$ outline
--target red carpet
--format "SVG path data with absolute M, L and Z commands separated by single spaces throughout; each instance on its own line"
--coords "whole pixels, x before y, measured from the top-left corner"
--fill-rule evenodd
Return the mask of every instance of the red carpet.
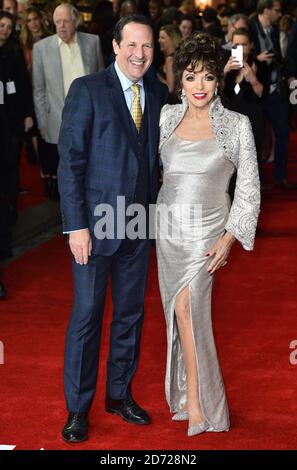
M 217 277 L 214 294 L 213 313 L 217 345 L 227 390 L 232 426 L 229 433 L 208 433 L 190 439 L 186 437 L 186 423 L 175 423 L 171 421 L 164 395 L 164 376 L 166 341 L 163 316 L 157 284 L 155 255 L 152 255 L 139 369 L 134 382 L 134 396 L 152 415 L 153 425 L 141 428 L 124 423 L 117 417 L 104 413 L 105 362 L 107 354 L 109 324 L 111 312 L 110 295 L 107 300 L 98 388 L 90 418 L 90 441 L 74 447 L 63 443 L 60 438 L 60 430 L 66 417 L 63 395 L 62 372 L 64 337 L 72 299 L 70 260 L 67 248 L 62 237 L 54 240 L 32 251 L 6 267 L 4 279 L 11 297 L 0 305 L 0 339 L 5 345 L 5 365 L 0 365 L 1 411 L 0 444 L 15 444 L 17 449 L 139 449 L 297 449 L 296 427 L 297 405 L 297 365 L 291 365 L 289 360 L 291 340 L 297 340 L 296 289 L 297 265 L 296 261 L 297 245 L 297 192 L 271 191 L 264 194 L 259 234 L 254 252 L 246 253 L 237 245 L 227 266 Z M 293 180 L 297 181 L 296 156 L 292 152 L 291 172 Z
M 43 183 L 40 177 L 40 165 L 38 164 L 34 165 L 28 161 L 25 153 L 22 153 L 21 157 L 19 173 L 20 177 L 20 187 L 28 189 L 28 192 L 19 196 L 18 201 L 18 210 L 21 211 L 30 207 L 32 207 L 48 200 L 44 197 L 44 190 Z

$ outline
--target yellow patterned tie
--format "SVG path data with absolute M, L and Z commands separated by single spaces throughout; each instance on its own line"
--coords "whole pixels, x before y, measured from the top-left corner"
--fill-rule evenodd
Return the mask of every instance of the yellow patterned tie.
M 132 117 L 133 119 L 138 132 L 140 131 L 142 119 L 142 111 L 140 99 L 140 85 L 138 84 L 132 84 L 131 87 L 132 90 L 134 95 L 132 105 Z

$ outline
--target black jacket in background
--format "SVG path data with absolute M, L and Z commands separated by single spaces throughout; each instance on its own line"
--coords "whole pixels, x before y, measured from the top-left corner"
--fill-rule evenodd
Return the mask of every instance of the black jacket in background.
M 271 74 L 272 70 L 276 70 L 277 74 L 277 88 L 279 92 L 283 92 L 284 79 L 288 79 L 290 74 L 288 69 L 288 65 L 283 59 L 281 54 L 279 34 L 279 29 L 277 25 L 272 26 L 271 38 L 273 45 L 273 50 L 275 58 L 270 65 L 265 62 L 261 62 L 262 69 L 262 73 L 263 83 L 265 90 L 269 89 L 269 85 L 271 84 Z M 252 37 L 254 45 L 256 51 L 256 55 L 259 55 L 261 52 L 257 26 L 262 34 L 265 35 L 263 28 L 257 16 L 253 18 L 250 21 Z
M 0 49 L 0 79 L 4 86 L 4 103 L 2 106 L 2 113 L 5 118 L 6 124 L 6 128 L 13 132 L 18 131 L 22 128 L 25 117 L 33 117 L 34 110 L 33 105 L 32 90 L 29 76 L 22 51 L 19 47 L 10 47 L 2 46 Z M 13 94 L 7 94 L 6 85 L 8 81 L 13 81 L 17 92 Z

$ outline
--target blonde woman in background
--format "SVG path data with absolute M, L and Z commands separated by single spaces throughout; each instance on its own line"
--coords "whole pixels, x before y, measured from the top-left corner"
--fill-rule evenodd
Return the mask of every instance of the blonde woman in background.
M 184 14 L 193 14 L 196 8 L 194 0 L 184 0 L 179 8 L 180 11 Z
M 182 36 L 179 27 L 176 25 L 166 25 L 161 28 L 159 34 L 159 41 L 160 49 L 164 56 L 164 63 L 160 67 L 158 73 L 158 77 L 161 82 L 166 84 L 168 88 L 169 94 L 168 98 L 168 102 L 172 104 L 174 103 L 175 99 L 173 94 L 175 86 L 175 77 L 173 69 L 173 56 L 176 49 L 182 41 Z
M 287 55 L 288 46 L 289 40 L 289 38 L 293 30 L 294 24 L 294 20 L 292 16 L 287 14 L 282 16 L 280 20 L 279 26 L 280 32 L 280 43 L 281 53 L 283 58 L 286 59 Z
M 24 12 L 22 18 L 20 35 L 19 37 L 27 68 L 32 80 L 32 53 L 34 44 L 40 40 L 50 35 L 44 19 L 43 13 L 35 7 L 29 7 Z M 46 197 L 51 197 L 50 184 L 51 180 L 47 170 L 47 148 L 46 143 L 42 140 L 37 127 L 36 118 L 34 113 L 34 125 L 31 130 L 31 132 L 26 135 L 26 144 L 29 160 L 33 162 L 39 160 L 41 167 L 40 176 L 43 182 L 44 188 L 44 193 Z
M 29 7 L 24 11 L 22 22 L 20 36 L 20 42 L 22 46 L 28 70 L 31 75 L 32 72 L 32 55 L 33 45 L 40 40 L 50 35 L 45 24 L 42 13 L 37 8 L 33 7 Z

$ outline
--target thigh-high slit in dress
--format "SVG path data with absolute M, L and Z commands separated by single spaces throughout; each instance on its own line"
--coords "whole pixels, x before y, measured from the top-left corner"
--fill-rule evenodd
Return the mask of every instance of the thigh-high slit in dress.
M 230 200 L 227 192 L 230 179 L 235 169 L 233 163 L 225 158 L 215 138 L 198 141 L 182 140 L 173 132 L 162 148 L 161 156 L 164 172 L 163 185 L 158 196 L 157 207 L 157 247 L 159 282 L 167 327 L 167 363 L 165 383 L 166 398 L 172 413 L 182 410 L 186 403 L 186 373 L 174 309 L 176 297 L 184 288 L 189 287 L 190 313 L 194 345 L 195 345 L 201 410 L 212 431 L 227 431 L 229 427 L 229 414 L 225 391 L 213 334 L 211 312 L 211 297 L 213 278 L 207 271 L 210 261 L 206 254 L 216 241 L 224 232 L 230 209 Z M 181 210 L 182 206 L 186 211 Z

